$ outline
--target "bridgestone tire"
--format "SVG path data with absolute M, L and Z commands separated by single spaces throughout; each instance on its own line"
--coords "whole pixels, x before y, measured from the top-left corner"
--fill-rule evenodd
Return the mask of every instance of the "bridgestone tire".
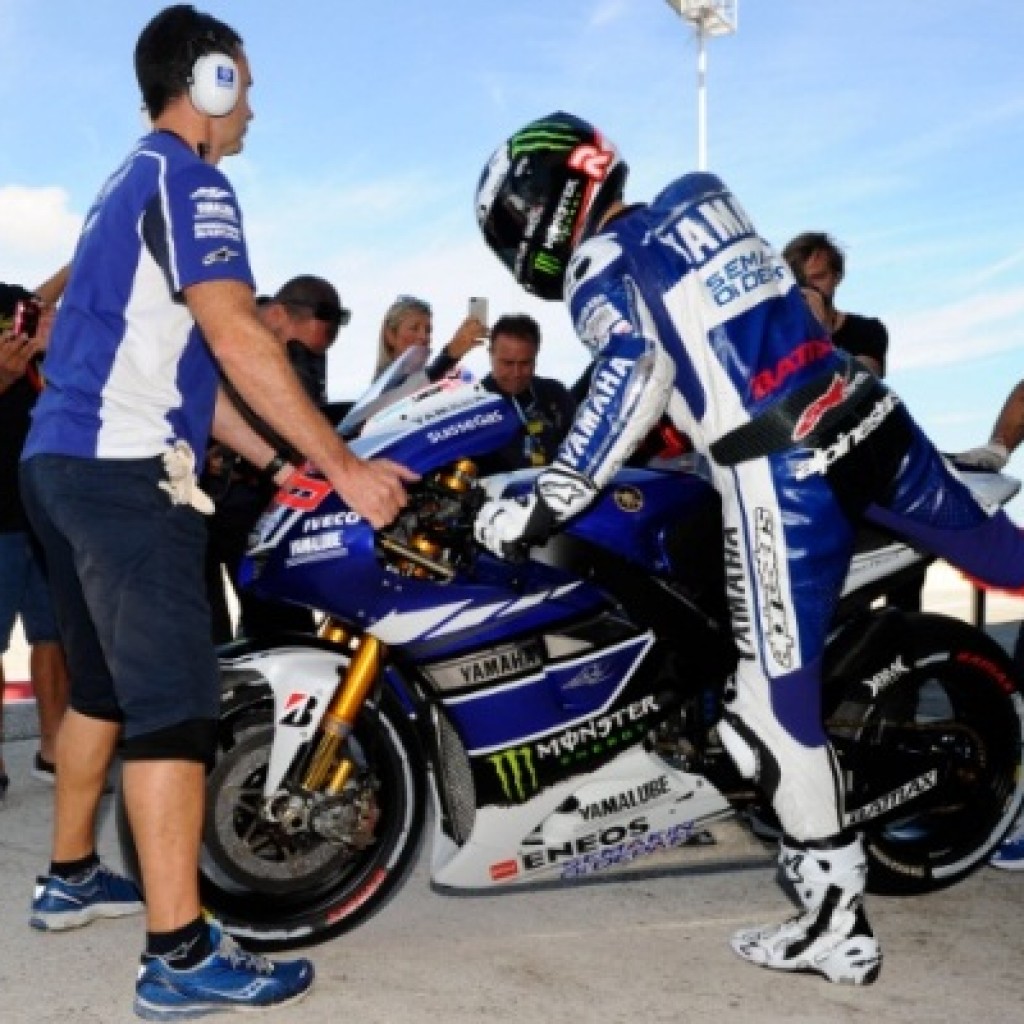
M 222 718 L 222 748 L 208 780 L 200 884 L 203 906 L 248 948 L 262 950 L 292 949 L 322 943 L 353 929 L 382 908 L 399 889 L 414 865 L 423 834 L 426 806 L 426 774 L 409 721 L 388 697 L 364 706 L 349 744 L 359 770 L 373 775 L 376 818 L 372 844 L 356 850 L 328 841 L 311 831 L 291 834 L 261 820 L 256 810 L 269 755 L 272 732 L 270 691 L 265 688 L 243 708 L 227 694 L 231 714 Z M 117 821 L 123 858 L 131 874 L 139 878 L 138 863 L 123 801 L 119 795 Z
M 936 615 L 910 614 L 887 642 L 867 646 L 871 662 L 858 665 L 857 679 L 847 679 L 825 719 L 846 783 L 846 825 L 863 831 L 869 863 L 868 887 L 871 892 L 908 895 L 943 889 L 960 881 L 984 864 L 1013 824 L 1024 797 L 1024 705 L 1008 656 L 990 637 L 963 622 Z

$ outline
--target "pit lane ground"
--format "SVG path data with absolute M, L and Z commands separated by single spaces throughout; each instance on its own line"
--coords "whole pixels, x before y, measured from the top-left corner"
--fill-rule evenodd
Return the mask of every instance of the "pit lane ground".
M 743 870 L 635 878 L 622 882 L 481 897 L 457 897 L 435 893 L 428 885 L 429 846 L 425 845 L 411 879 L 387 908 L 356 932 L 306 952 L 317 963 L 318 983 L 307 1001 L 274 1014 L 282 1024 L 503 1024 L 507 1022 L 712 1022 L 716 1024 L 867 1024 L 937 1024 L 967 1020 L 999 1024 L 1024 1021 L 1024 875 L 984 869 L 953 890 L 911 899 L 871 897 L 868 910 L 887 956 L 880 980 L 868 989 L 834 986 L 808 976 L 781 976 L 743 964 L 730 951 L 726 938 L 740 926 L 779 921 L 791 911 L 776 883 L 767 850 L 738 832 L 736 851 L 747 856 Z M 37 933 L 26 925 L 33 878 L 46 865 L 53 791 L 28 773 L 35 746 L 29 714 L 21 714 L 24 735 L 12 736 L 17 717 L 9 712 L 5 756 L 13 784 L 0 814 L 0 1023 L 13 1024 L 116 1024 L 136 1020 L 131 1009 L 134 975 L 144 936 L 141 917 L 99 923 L 64 935 Z M 1020 602 L 989 610 L 993 633 L 1007 645 L 1015 635 Z M 108 798 L 99 848 L 109 863 L 119 864 Z M 936 607 L 934 588 L 925 606 Z

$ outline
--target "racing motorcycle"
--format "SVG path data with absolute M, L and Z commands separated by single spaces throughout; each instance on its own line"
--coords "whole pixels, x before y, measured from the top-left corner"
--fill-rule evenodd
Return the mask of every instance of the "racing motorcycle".
M 401 890 L 430 821 L 432 829 L 431 881 L 440 891 L 499 890 L 619 874 L 670 850 L 675 863 L 704 857 L 738 821 L 771 824 L 757 792 L 736 771 L 715 734 L 724 690 L 737 661 L 727 610 L 737 582 L 724 574 L 718 498 L 690 457 L 663 445 L 644 465 L 624 468 L 587 511 L 521 561 L 501 561 L 474 544 L 472 524 L 484 497 L 527 492 L 533 471 L 479 479 L 474 460 L 513 438 L 520 421 L 505 400 L 473 383 L 445 381 L 408 393 L 417 367 L 404 359 L 349 415 L 340 428 L 359 455 L 391 457 L 422 474 L 396 522 L 376 532 L 308 465 L 278 495 L 259 524 L 245 569 L 254 592 L 314 608 L 325 616 L 318 636 L 284 636 L 266 645 L 236 644 L 222 649 L 222 704 L 216 762 L 208 777 L 201 871 L 203 905 L 255 948 L 282 949 L 322 942 L 359 925 Z M 865 833 L 871 891 L 913 895 L 951 886 L 984 863 L 1022 807 L 1024 707 L 1007 655 L 981 630 L 945 616 L 875 608 L 876 599 L 926 558 L 893 538 L 865 534 L 852 565 L 827 649 L 823 709 L 845 783 L 844 822 Z M 1004 476 L 974 474 L 992 502 L 1007 501 L 1019 485 Z M 118 815 L 125 863 L 137 865 L 122 801 Z

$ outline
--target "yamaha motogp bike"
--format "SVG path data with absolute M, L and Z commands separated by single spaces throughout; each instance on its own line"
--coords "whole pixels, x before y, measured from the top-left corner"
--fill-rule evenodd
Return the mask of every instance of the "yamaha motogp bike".
M 473 459 L 510 441 L 521 423 L 504 399 L 468 382 L 443 381 L 407 395 L 410 367 L 401 362 L 339 427 L 359 455 L 391 457 L 421 473 L 398 520 L 380 531 L 353 512 L 311 466 L 294 476 L 262 518 L 245 569 L 254 592 L 316 609 L 325 616 L 319 636 L 284 636 L 264 646 L 237 644 L 222 649 L 222 701 L 216 762 L 208 777 L 201 871 L 203 903 L 230 931 L 259 949 L 287 948 L 322 942 L 359 925 L 402 889 L 429 824 L 432 831 L 431 881 L 439 890 L 506 890 L 532 884 L 599 879 L 671 856 L 676 867 L 703 862 L 730 829 L 771 817 L 750 783 L 739 777 L 715 733 L 724 691 L 737 660 L 727 615 L 735 581 L 723 572 L 721 525 L 716 493 L 679 451 L 655 451 L 646 466 L 623 469 L 588 510 L 521 562 L 501 561 L 475 545 L 472 524 L 484 497 L 527 492 L 532 471 L 480 480 Z M 949 617 L 876 608 L 877 599 L 927 558 L 893 538 L 866 533 L 854 558 L 826 653 L 823 708 L 845 784 L 844 823 L 865 833 L 871 891 L 920 894 L 955 884 L 985 862 L 1022 807 L 1024 706 L 1006 653 L 981 630 Z M 1018 484 L 998 475 L 973 474 L 995 502 L 1009 500 Z M 126 864 L 137 863 L 122 803 L 118 816 Z

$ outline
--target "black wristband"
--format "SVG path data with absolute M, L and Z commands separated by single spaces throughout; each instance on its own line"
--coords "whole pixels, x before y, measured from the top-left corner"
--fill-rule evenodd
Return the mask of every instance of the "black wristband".
M 447 347 L 444 347 L 440 352 L 427 366 L 425 371 L 428 379 L 432 383 L 438 381 L 458 364 L 458 360 L 449 354 Z
M 274 478 L 278 472 L 288 464 L 286 459 L 279 454 L 275 453 L 273 457 L 263 468 L 261 472 L 266 477 L 270 479 Z

